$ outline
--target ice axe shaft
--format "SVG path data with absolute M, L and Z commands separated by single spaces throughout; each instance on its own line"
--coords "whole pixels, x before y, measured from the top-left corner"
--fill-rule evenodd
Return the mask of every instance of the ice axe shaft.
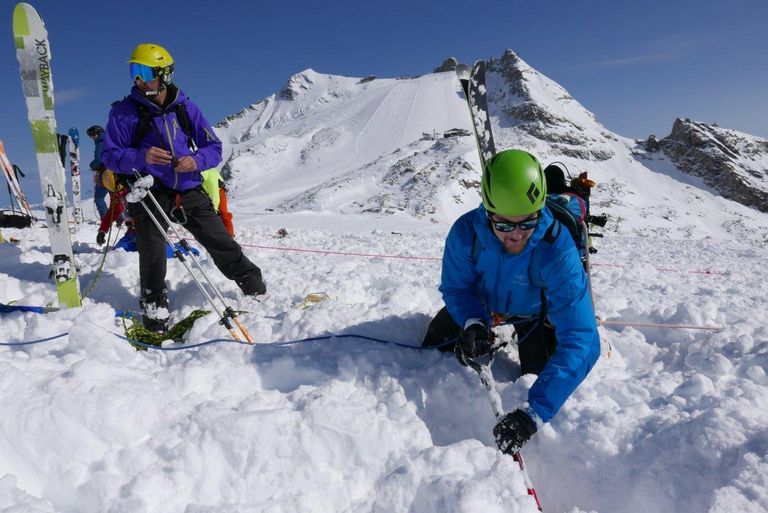
M 487 391 L 490 404 L 497 420 L 500 420 L 503 415 L 503 407 L 501 399 L 496 388 L 491 368 L 491 364 L 493 360 L 493 355 L 489 355 L 486 363 L 481 363 L 477 359 L 467 358 L 465 360 L 472 369 L 476 372 Z M 528 495 L 533 497 L 539 511 L 543 511 L 538 495 L 528 474 L 527 469 L 520 450 L 512 455 L 521 470 Z

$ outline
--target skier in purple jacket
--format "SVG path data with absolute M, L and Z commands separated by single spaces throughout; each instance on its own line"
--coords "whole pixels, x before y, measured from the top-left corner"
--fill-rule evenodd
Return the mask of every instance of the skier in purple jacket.
M 140 44 L 134 50 L 129 61 L 131 77 L 134 83 L 130 96 L 113 104 L 107 124 L 102 159 L 106 168 L 131 177 L 136 171 L 153 176 L 156 181 L 151 191 L 171 220 L 181 223 L 209 253 L 220 271 L 228 278 L 234 280 L 246 295 L 260 295 L 266 292 L 260 269 L 244 255 L 241 248 L 228 232 L 202 187 L 201 172 L 216 166 L 221 162 L 222 144 L 197 106 L 172 82 L 174 65 L 171 55 L 161 46 L 154 44 Z M 165 240 L 140 203 L 132 203 L 128 210 L 135 219 L 140 266 L 141 304 L 144 326 L 153 331 L 165 331 L 168 326 L 168 298 L 165 280 L 166 270 Z M 163 222 L 151 202 L 145 202 L 153 210 L 156 217 Z

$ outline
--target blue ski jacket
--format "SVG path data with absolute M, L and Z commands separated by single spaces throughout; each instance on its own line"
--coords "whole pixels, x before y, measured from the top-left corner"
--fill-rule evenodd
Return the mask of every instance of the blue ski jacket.
M 528 401 L 530 410 L 545 422 L 549 421 L 588 374 L 600 355 L 600 342 L 587 277 L 572 238 L 565 227 L 554 228 L 555 239 L 551 242 L 544 239 L 545 232 L 555 220 L 546 206 L 540 213 L 541 219 L 522 252 L 517 255 L 507 253 L 489 225 L 483 205 L 461 216 L 452 226 L 445 245 L 440 289 L 448 311 L 456 323 L 462 327 L 469 318 L 482 318 L 490 327 L 493 312 L 509 316 L 538 317 L 542 311 L 542 291 L 545 299 L 548 321 L 554 326 L 557 342 L 557 349 L 529 391 Z
M 107 168 L 121 174 L 133 174 L 133 169 L 152 175 L 164 185 L 169 188 L 180 191 L 192 189 L 202 184 L 201 172 L 217 166 L 221 162 L 222 144 L 197 106 L 180 90 L 174 86 L 169 86 L 168 95 L 175 95 L 170 103 L 163 108 L 145 98 L 139 89 L 134 86 L 131 91 L 131 97 L 114 103 L 110 112 L 107 125 L 102 160 Z M 146 151 L 152 146 L 165 149 L 178 159 L 190 155 L 195 159 L 197 168 L 194 172 L 180 173 L 176 172 L 172 165 L 151 165 L 146 162 Z M 139 114 L 134 101 L 144 104 L 153 115 L 149 129 L 136 148 L 130 147 L 135 134 L 139 120 Z M 187 136 L 181 128 L 174 107 L 178 104 L 183 104 L 188 115 L 192 136 L 197 147 L 196 152 L 189 148 Z
M 103 150 L 104 140 L 104 134 L 100 132 L 96 138 L 94 142 L 95 146 L 94 151 L 94 158 L 91 162 L 89 166 L 92 171 L 98 172 L 103 164 L 101 158 L 101 154 Z

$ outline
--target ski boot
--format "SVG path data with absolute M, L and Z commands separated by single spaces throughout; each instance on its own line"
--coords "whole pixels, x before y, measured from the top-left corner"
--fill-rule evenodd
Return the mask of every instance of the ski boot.
M 168 331 L 170 314 L 168 308 L 169 304 L 168 297 L 166 288 L 153 293 L 149 292 L 144 294 L 140 300 L 140 305 L 142 313 L 142 324 L 148 330 L 157 333 L 164 333 Z

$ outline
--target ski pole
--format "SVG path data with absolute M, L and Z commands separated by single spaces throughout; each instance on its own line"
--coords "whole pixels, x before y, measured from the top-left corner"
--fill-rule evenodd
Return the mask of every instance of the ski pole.
M 230 333 L 233 338 L 239 342 L 240 338 L 234 330 L 229 320 L 234 321 L 241 333 L 250 344 L 254 343 L 250 334 L 237 317 L 236 312 L 228 305 L 218 289 L 212 281 L 210 277 L 192 251 L 187 241 L 181 238 L 179 233 L 152 193 L 147 189 L 146 194 L 155 206 L 165 222 L 173 231 L 176 236 L 181 239 L 180 244 L 190 257 L 224 307 L 223 312 L 219 307 L 189 265 L 180 250 L 174 248 L 174 255 L 185 267 L 216 312 L 220 317 L 220 322 Z M 153 222 L 161 232 L 165 240 L 172 248 L 176 247 L 166 232 L 142 198 L 141 204 Z M 138 179 L 141 175 L 135 171 L 135 175 Z
M 477 359 L 467 358 L 463 359 L 478 375 L 482 383 L 487 390 L 492 409 L 497 420 L 501 419 L 503 415 L 503 410 L 501 398 L 496 389 L 491 367 L 491 365 L 494 357 L 492 353 L 488 358 L 487 363 L 480 363 Z M 521 452 L 518 451 L 512 455 L 517 463 L 523 475 L 524 482 L 527 489 L 527 493 L 534 498 L 539 511 L 543 511 L 541 504 L 536 491 L 528 474 Z
M 231 326 L 226 319 L 231 319 L 237 326 L 241 333 L 249 343 L 254 343 L 253 339 L 245 327 L 237 317 L 236 313 L 231 307 L 226 304 L 226 301 L 207 273 L 198 259 L 191 250 L 190 246 L 186 240 L 182 238 L 178 230 L 168 217 L 152 194 L 148 190 L 148 195 L 153 203 L 161 214 L 168 225 L 173 231 L 175 236 L 180 239 L 179 244 L 186 250 L 192 261 L 195 264 L 214 293 L 225 307 L 222 317 L 226 327 L 232 332 Z M 170 240 L 166 232 L 166 239 L 171 246 L 174 247 Z M 237 338 L 238 342 L 241 339 Z
M 241 340 L 234 331 L 231 325 L 224 314 L 205 288 L 202 283 L 193 271 L 179 249 L 174 249 L 174 255 L 184 266 L 199 288 L 206 298 L 209 303 L 220 318 L 220 320 L 230 333 L 234 340 L 239 342 Z M 139 200 L 150 218 L 158 229 L 162 232 L 167 243 L 174 247 L 160 223 L 143 200 Z

